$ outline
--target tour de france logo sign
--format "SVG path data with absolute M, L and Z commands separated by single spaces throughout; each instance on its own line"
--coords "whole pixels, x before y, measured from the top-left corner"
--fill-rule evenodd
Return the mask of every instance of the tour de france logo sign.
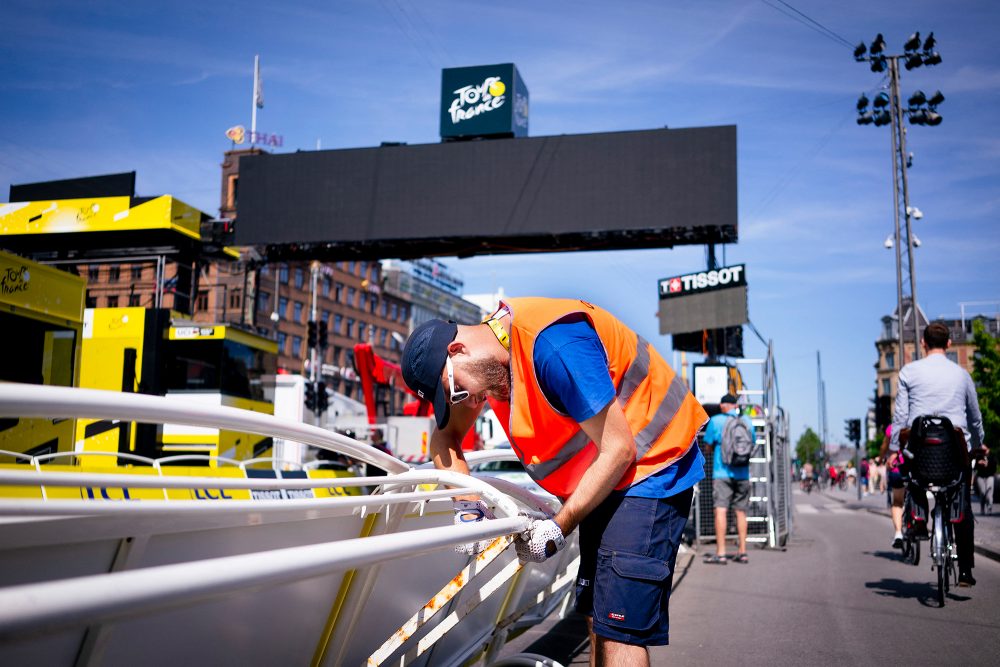
M 492 136 L 527 136 L 528 122 L 528 92 L 514 65 L 507 64 L 446 69 L 442 71 L 441 134 L 442 138 L 470 138 Z
M 483 113 L 488 113 L 503 106 L 507 100 L 505 94 L 507 89 L 506 85 L 499 76 L 489 76 L 481 84 L 465 86 L 454 91 L 455 96 L 448 109 L 453 125 L 475 117 Z

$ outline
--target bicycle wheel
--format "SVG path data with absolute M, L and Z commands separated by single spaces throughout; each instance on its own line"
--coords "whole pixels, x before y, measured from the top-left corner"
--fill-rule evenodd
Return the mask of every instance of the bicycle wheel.
M 933 513 L 932 555 L 937 576 L 938 584 L 937 596 L 940 607 L 944 607 L 948 582 L 947 562 L 948 558 L 945 542 L 944 529 L 940 507 L 936 506 Z

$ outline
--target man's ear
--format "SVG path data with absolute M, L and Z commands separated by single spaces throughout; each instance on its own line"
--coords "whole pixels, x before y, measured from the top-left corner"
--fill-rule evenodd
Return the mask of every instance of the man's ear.
M 449 356 L 454 356 L 458 354 L 468 354 L 468 348 L 462 341 L 454 340 L 448 344 L 447 349 Z

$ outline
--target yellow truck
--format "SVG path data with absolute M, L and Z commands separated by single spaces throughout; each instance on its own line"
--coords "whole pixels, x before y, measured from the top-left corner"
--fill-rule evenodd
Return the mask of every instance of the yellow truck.
M 0 381 L 63 386 L 74 386 L 78 383 L 86 284 L 84 280 L 71 274 L 0 250 L 0 348 L 3 352 L 3 361 L 0 365 Z M 34 455 L 70 451 L 74 449 L 74 421 L 68 420 L 2 418 L 0 422 L 0 450 Z M 0 460 L 11 461 L 10 455 L 0 455 Z
M 138 308 L 98 308 L 85 310 L 80 387 L 162 395 L 200 404 L 221 405 L 273 414 L 273 403 L 264 397 L 263 375 L 274 375 L 277 349 L 273 341 L 227 325 L 209 325 L 182 320 L 169 310 Z M 154 425 L 120 421 L 79 419 L 77 429 L 80 452 L 125 452 L 153 458 L 174 457 L 190 454 L 218 456 L 242 461 L 271 455 L 272 439 L 250 434 L 171 424 Z M 90 465 L 115 465 L 114 457 L 84 457 Z M 198 465 L 199 459 L 182 460 L 185 465 Z

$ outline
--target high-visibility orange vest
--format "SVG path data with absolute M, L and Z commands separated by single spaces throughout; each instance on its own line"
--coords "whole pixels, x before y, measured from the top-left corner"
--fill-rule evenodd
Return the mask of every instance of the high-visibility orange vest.
M 620 491 L 677 461 L 687 453 L 708 416 L 682 380 L 650 344 L 606 311 L 581 300 L 528 297 L 503 300 L 511 313 L 510 340 L 511 400 L 507 403 L 490 399 L 491 406 L 506 431 L 512 447 L 530 475 L 540 486 L 558 497 L 568 498 L 596 456 L 598 450 L 576 421 L 557 412 L 545 397 L 538 383 L 533 363 L 534 344 L 539 333 L 548 326 L 572 314 L 581 314 L 587 317 L 603 344 L 616 394 L 636 443 L 636 459 L 615 487 Z

